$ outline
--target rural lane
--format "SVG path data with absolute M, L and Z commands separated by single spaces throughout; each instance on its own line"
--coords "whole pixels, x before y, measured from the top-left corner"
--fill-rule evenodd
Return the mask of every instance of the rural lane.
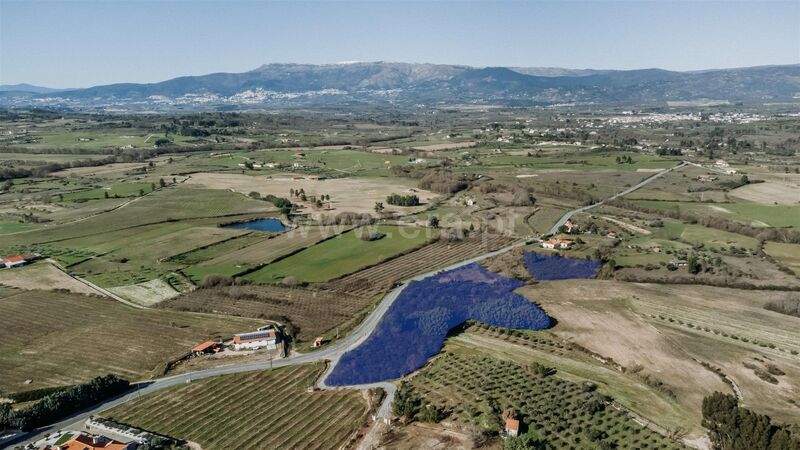
M 548 231 L 547 235 L 552 235 L 557 233 L 559 228 L 565 224 L 573 215 L 582 212 L 598 207 L 608 202 L 631 193 L 639 189 L 660 177 L 666 174 L 690 164 L 688 161 L 682 161 L 681 163 L 673 167 L 661 171 L 643 180 L 637 184 L 608 198 L 593 204 L 589 205 L 569 211 L 563 215 L 555 225 Z
M 316 383 L 319 389 L 362 389 L 381 388 L 386 391 L 386 396 L 376 414 L 376 419 L 384 419 L 389 417 L 396 386 L 388 381 L 362 385 L 340 386 L 327 386 L 325 380 L 338 362 L 342 355 L 363 343 L 379 324 L 388 310 L 409 283 L 420 280 L 501 254 L 526 245 L 528 241 L 520 241 L 508 246 L 441 268 L 406 279 L 388 293 L 362 323 L 351 333 L 342 340 L 313 353 L 297 354 L 278 360 L 225 365 L 183 374 L 175 375 L 137 383 L 135 391 L 99 404 L 52 425 L 38 429 L 29 433 L 23 433 L 0 445 L 8 445 L 30 443 L 42 438 L 53 431 L 65 429 L 82 429 L 84 421 L 90 416 L 127 402 L 133 399 L 171 387 L 189 383 L 193 381 L 216 376 L 262 370 L 323 361 L 330 361 L 329 367 Z M 547 234 L 553 234 L 573 215 L 602 205 L 606 202 L 628 194 L 644 186 L 663 175 L 687 165 L 687 160 L 678 165 L 660 172 L 623 191 L 595 204 L 575 209 L 566 213 Z

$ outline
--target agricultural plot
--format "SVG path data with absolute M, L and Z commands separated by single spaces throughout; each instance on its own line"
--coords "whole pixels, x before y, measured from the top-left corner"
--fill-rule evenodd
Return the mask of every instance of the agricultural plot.
M 701 215 L 713 216 L 736 221 L 755 227 L 800 227 L 800 206 L 794 205 L 767 205 L 747 202 L 735 203 L 710 203 L 637 200 L 636 203 L 647 208 L 659 210 L 692 212 Z
M 117 183 L 110 186 L 72 192 L 57 194 L 52 197 L 53 201 L 79 202 L 111 197 L 115 198 L 122 197 L 134 197 L 154 191 L 154 185 L 150 183 L 134 182 L 128 182 L 126 183 Z
M 138 399 L 104 412 L 103 416 L 149 430 L 195 442 L 207 450 L 285 448 L 326 449 L 348 447 L 355 441 L 358 433 L 367 422 L 367 403 L 358 391 L 336 391 L 306 392 L 325 367 L 320 364 L 316 364 L 211 378 L 172 388 Z
M 85 284 L 71 277 L 49 263 L 43 262 L 39 262 L 34 264 L 18 268 L 6 270 L 0 270 L 0 284 L 11 287 L 26 289 L 55 290 L 60 289 L 81 294 L 100 294 Z
M 315 289 L 293 288 L 271 285 L 224 287 L 199 289 L 161 303 L 160 307 L 176 310 L 215 313 L 254 318 L 287 318 L 294 326 L 299 340 L 307 341 L 353 319 L 373 302 L 376 297 L 390 290 L 397 281 L 463 260 L 510 244 L 514 240 L 498 235 L 485 235 L 486 239 L 472 238 L 454 242 L 438 241 L 397 257 L 322 285 Z M 202 269 L 207 266 L 198 265 L 190 270 Z M 271 240 L 284 239 L 281 235 Z
M 793 403 L 800 378 L 800 358 L 791 351 L 798 351 L 797 319 L 764 309 L 765 302 L 784 299 L 789 293 L 777 291 L 742 290 L 704 286 L 631 283 L 597 280 L 576 280 L 569 282 L 542 283 L 534 287 L 524 287 L 517 292 L 535 300 L 559 322 L 551 331 L 561 338 L 582 346 L 602 357 L 627 368 L 627 372 L 645 375 L 663 383 L 690 418 L 694 429 L 700 430 L 700 407 L 703 397 L 715 391 L 734 393 L 734 389 L 701 363 L 717 367 L 735 383 L 751 408 L 784 421 L 797 421 L 800 416 Z M 774 362 L 787 374 L 775 385 L 762 380 L 742 365 L 753 358 Z M 657 423 L 672 424 L 674 419 L 666 417 L 652 417 Z M 624 390 L 626 386 L 617 384 L 616 391 Z M 639 402 L 649 411 L 648 404 Z
M 168 283 L 160 279 L 153 280 L 136 284 L 109 288 L 109 291 L 123 298 L 144 306 L 151 306 L 168 299 L 175 297 L 180 294 Z
M 626 171 L 636 171 L 642 169 L 665 169 L 676 165 L 676 161 L 661 158 L 656 156 L 625 152 L 617 153 L 566 153 L 555 157 L 549 156 L 541 157 L 522 155 L 496 154 L 483 156 L 480 160 L 483 165 L 492 166 L 505 166 L 528 167 L 538 169 L 564 169 L 580 171 L 598 171 L 603 170 Z M 632 157 L 633 163 L 618 163 L 618 157 Z
M 731 196 L 745 201 L 769 205 L 797 205 L 800 201 L 800 187 L 797 183 L 774 181 L 768 181 L 763 183 L 756 183 L 750 184 L 737 188 L 730 193 Z
M 324 289 L 293 288 L 269 285 L 261 286 L 242 286 L 207 288 L 199 289 L 162 302 L 158 307 L 181 311 L 189 311 L 255 318 L 269 318 L 292 323 L 296 338 L 301 341 L 309 341 L 321 334 L 352 318 L 371 303 L 372 299 Z
M 77 383 L 108 373 L 114 373 L 133 380 L 159 374 L 167 361 L 186 352 L 195 344 L 214 337 L 226 336 L 261 325 L 262 321 L 226 317 L 222 318 L 169 311 L 133 309 L 107 298 L 53 292 L 13 290 L 0 290 L 0 327 L 4 330 L 0 337 L 0 391 L 12 392 Z M 24 384 L 29 378 L 33 382 Z
M 530 430 L 546 440 L 554 448 L 594 449 L 601 445 L 617 448 L 650 448 L 679 449 L 683 446 L 641 426 L 603 397 L 577 383 L 565 380 L 544 370 L 537 371 L 532 367 L 470 353 L 466 348 L 464 353 L 446 353 L 410 380 L 414 392 L 449 414 L 448 420 L 468 427 L 495 432 L 502 431 L 502 412 L 507 408 L 512 408 L 519 414 L 524 432 Z
M 343 277 L 327 284 L 326 287 L 332 290 L 348 293 L 366 298 L 370 298 L 387 291 L 398 281 L 460 261 L 466 260 L 484 253 L 510 245 L 515 239 L 500 235 L 484 233 L 479 236 L 470 237 L 461 241 L 449 242 L 440 240 L 409 253 L 388 260 L 382 263 Z
M 301 226 L 284 233 L 265 238 L 260 236 L 250 235 L 215 245 L 186 254 L 181 255 L 180 261 L 190 263 L 200 263 L 183 271 L 189 275 L 196 281 L 200 281 L 203 275 L 214 273 L 225 275 L 232 275 L 261 264 L 270 263 L 280 257 L 291 254 L 313 245 L 342 231 L 347 231 L 351 227 L 344 227 L 340 230 L 330 227 Z
M 297 281 L 310 282 L 324 282 L 378 263 L 388 258 L 411 250 L 424 244 L 436 236 L 433 229 L 380 225 L 373 227 L 365 227 L 350 231 L 315 245 L 293 255 L 270 264 L 245 277 L 257 283 L 276 283 L 288 277 L 294 277 Z M 384 237 L 374 240 L 362 239 L 363 233 L 379 233 Z
M 522 282 L 505 278 L 488 271 L 475 263 L 424 280 L 412 282 L 401 294 L 388 310 L 375 331 L 358 347 L 344 354 L 325 381 L 329 385 L 363 384 L 398 378 L 423 366 L 427 360 L 439 351 L 449 330 L 469 319 L 473 319 L 493 325 L 513 328 L 542 329 L 551 326 L 551 320 L 539 307 L 513 292 Z M 393 348 L 393 352 L 386 352 L 387 348 Z
M 559 280 L 585 278 L 593 278 L 596 274 L 602 264 L 601 260 L 594 260 L 567 258 L 556 255 L 547 255 L 533 252 L 529 252 L 524 255 L 524 262 L 527 269 L 531 275 L 537 280 Z
M 283 175 L 268 178 L 248 175 L 228 173 L 197 173 L 192 175 L 187 184 L 201 186 L 212 189 L 231 190 L 245 194 L 254 191 L 258 192 L 263 196 L 268 195 L 289 198 L 291 188 L 298 192 L 301 188 L 308 197 L 331 196 L 330 201 L 326 201 L 323 208 L 317 208 L 296 198 L 290 199 L 294 202 L 302 204 L 306 210 L 316 218 L 326 215 L 334 215 L 341 212 L 374 213 L 375 202 L 384 202 L 385 212 L 412 213 L 421 210 L 425 206 L 409 207 L 394 206 L 386 204 L 386 197 L 394 193 L 405 195 L 416 194 L 424 205 L 437 196 L 431 192 L 414 188 L 411 180 L 396 178 L 340 178 L 320 180 L 296 179 L 290 175 Z
M 781 264 L 790 269 L 798 276 L 800 276 L 800 245 L 796 244 L 787 244 L 783 243 L 767 242 L 764 248 L 765 253 L 774 258 Z

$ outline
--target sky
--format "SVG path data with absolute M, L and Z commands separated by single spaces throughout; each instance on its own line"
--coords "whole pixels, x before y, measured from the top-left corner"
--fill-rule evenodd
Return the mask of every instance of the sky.
M 304 1 L 144 1 L 134 0 L 76 1 L 0 0 L 0 84 L 28 83 L 56 88 L 83 87 L 120 82 L 155 82 L 179 76 L 223 72 L 243 72 L 271 62 L 328 64 L 346 61 L 379 61 L 422 62 L 482 66 L 508 66 L 616 69 L 657 68 L 685 70 L 800 63 L 800 0 L 711 1 L 707 0 L 481 1 Z

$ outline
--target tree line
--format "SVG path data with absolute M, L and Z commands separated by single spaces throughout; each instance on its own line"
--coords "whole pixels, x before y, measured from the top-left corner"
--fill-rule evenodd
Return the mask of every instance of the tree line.
M 722 450 L 800 450 L 800 437 L 790 431 L 786 426 L 774 424 L 769 416 L 758 414 L 739 406 L 735 396 L 716 392 L 703 399 L 702 409 L 703 417 L 703 425 L 710 430 L 709 436 L 715 449 Z
M 129 382 L 115 375 L 111 374 L 94 378 L 90 382 L 55 391 L 44 396 L 27 408 L 15 410 L 7 403 L 0 405 L 0 429 L 7 428 L 28 431 L 54 422 L 102 401 L 123 393 L 130 388 Z

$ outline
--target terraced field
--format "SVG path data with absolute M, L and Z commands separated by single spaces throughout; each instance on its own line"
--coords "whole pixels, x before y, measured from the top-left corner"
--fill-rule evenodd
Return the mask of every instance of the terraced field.
M 287 448 L 324 449 L 339 448 L 353 442 L 367 419 L 367 403 L 358 391 L 327 391 L 310 393 L 306 391 L 325 367 L 321 364 L 290 367 L 268 371 L 222 376 L 193 382 L 187 385 L 171 388 L 106 411 L 103 415 L 115 420 L 198 443 L 204 450 L 225 449 L 244 449 Z
M 0 366 L 0 391 L 11 392 L 83 382 L 91 378 L 111 372 L 130 379 L 139 379 L 156 373 L 160 365 L 185 352 L 198 343 L 213 337 L 231 335 L 236 332 L 251 329 L 262 322 L 249 319 L 206 316 L 170 311 L 137 310 L 105 298 L 45 291 L 30 291 L 0 288 Z M 23 383 L 29 379 L 33 381 L 28 384 Z

